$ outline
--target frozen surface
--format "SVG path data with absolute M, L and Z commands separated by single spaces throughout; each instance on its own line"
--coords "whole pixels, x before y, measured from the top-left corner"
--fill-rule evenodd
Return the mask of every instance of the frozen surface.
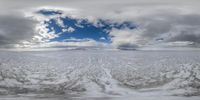
M 66 51 L 32 51 L 26 52 L 0 51 L 0 100 L 133 100 L 153 100 L 157 99 L 168 100 L 200 100 L 200 51 L 120 51 L 86 50 L 80 50 Z

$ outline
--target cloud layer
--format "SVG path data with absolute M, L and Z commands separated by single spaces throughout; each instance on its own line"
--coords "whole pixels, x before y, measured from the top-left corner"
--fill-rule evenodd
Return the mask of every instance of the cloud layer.
M 0 46 L 7 47 L 14 46 L 14 45 L 19 43 L 23 40 L 29 40 L 36 34 L 34 29 L 36 24 L 36 21 L 30 20 L 31 19 L 26 19 L 20 16 L 6 15 L 2 15 L 4 16 L 0 16 Z
M 163 1 L 159 0 L 114 0 L 87 0 L 83 1 L 79 0 L 60 0 L 59 2 L 55 0 L 49 0 L 51 1 L 43 0 L 38 1 L 30 0 L 19 0 L 15 1 L 9 0 L 0 0 L 0 9 L 2 9 L 0 12 L 0 47 L 46 47 L 69 46 L 104 46 L 113 48 L 124 49 L 132 49 L 146 47 L 181 47 L 199 47 L 200 41 L 200 13 L 198 12 L 200 9 L 199 5 L 200 1 L 198 0 L 167 0 Z M 93 38 L 86 37 L 81 39 L 76 37 L 66 38 L 69 41 L 52 41 L 52 39 L 58 38 L 62 34 L 54 29 L 48 28 L 48 24 L 43 22 L 47 22 L 51 19 L 55 19 L 57 24 L 62 28 L 62 32 L 68 33 L 72 33 L 76 31 L 75 27 L 66 26 L 60 18 L 68 17 L 80 20 L 81 19 L 87 20 L 90 23 L 98 27 L 103 27 L 99 23 L 100 19 L 104 20 L 108 22 L 121 23 L 128 22 L 138 27 L 132 28 L 126 26 L 123 28 L 118 28 L 113 26 L 115 24 L 108 24 L 112 27 L 107 32 L 110 39 L 108 43 L 98 41 Z M 43 11 L 43 15 L 44 14 L 48 15 L 47 17 L 37 13 L 42 9 L 45 9 L 51 11 L 56 15 L 49 15 L 48 12 Z M 99 40 L 104 39 L 106 37 L 99 37 Z M 79 24 L 77 24 L 77 27 L 84 27 Z M 75 39 L 78 41 L 72 40 L 74 41 L 68 39 Z

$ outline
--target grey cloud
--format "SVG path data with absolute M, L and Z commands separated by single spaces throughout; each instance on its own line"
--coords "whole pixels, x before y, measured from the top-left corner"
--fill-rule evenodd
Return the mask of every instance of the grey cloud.
M 8 10 L 25 9 L 38 7 L 43 6 L 52 6 L 65 7 L 81 9 L 81 10 L 86 11 L 85 13 L 93 14 L 92 16 L 105 14 L 105 13 L 119 10 L 123 8 L 136 6 L 144 8 L 148 8 L 151 9 L 153 5 L 154 6 L 159 6 L 157 5 L 166 6 L 180 6 L 187 5 L 185 6 L 191 5 L 194 7 L 199 8 L 199 5 L 200 1 L 198 0 L 58 0 L 60 1 L 54 0 L 0 0 L 0 7 L 1 11 L 0 12 L 7 12 Z M 89 10 L 91 12 L 86 12 Z
M 168 41 L 192 41 L 190 42 L 200 43 L 200 35 L 190 34 L 185 34 L 184 32 L 176 36 L 169 39 Z
M 144 31 L 141 35 L 149 39 L 148 41 L 156 41 L 158 43 L 161 41 L 164 42 L 184 41 L 190 41 L 196 43 L 200 43 L 200 15 L 196 14 L 183 14 L 173 13 L 167 12 L 169 13 L 163 12 L 161 13 L 165 13 L 164 15 L 160 14 L 155 14 L 147 16 L 143 16 L 137 20 L 141 25 L 141 29 L 145 30 Z M 157 40 L 159 40 L 158 42 Z
M 32 20 L 19 16 L 11 15 L 1 15 L 0 18 L 0 46 L 5 46 L 19 43 L 22 40 L 27 40 L 31 39 L 34 34 L 35 34 L 35 30 L 34 30 L 36 22 Z
M 190 41 L 196 43 L 200 43 L 200 32 L 199 27 L 194 28 L 194 27 L 189 28 L 185 27 L 184 28 L 180 30 L 176 33 L 175 34 L 175 35 L 170 37 L 167 41 L 173 41 L 171 42 L 176 41 Z
M 171 23 L 167 21 L 152 20 L 148 20 L 148 24 L 144 26 L 145 31 L 144 31 L 143 35 L 146 37 L 153 38 L 161 34 L 163 34 L 169 32 L 172 27 Z
M 126 50 L 135 50 L 140 47 L 136 44 L 128 43 L 123 43 L 119 45 L 118 44 L 117 49 Z
M 199 30 L 200 26 L 200 15 L 192 14 L 188 14 L 190 15 L 182 15 L 178 17 L 177 17 L 176 21 L 177 19 L 177 23 L 175 20 L 174 23 L 172 24 L 173 26 L 171 27 L 175 28 L 169 31 L 174 34 L 176 35 L 172 35 L 174 36 L 168 38 L 168 41 L 190 41 L 196 43 L 200 43 L 200 28 Z M 177 25 L 179 27 L 180 25 L 180 28 L 176 28 Z
M 200 15 L 198 14 L 187 14 L 189 15 L 184 15 L 180 16 L 177 20 L 179 24 L 187 25 L 196 26 L 200 26 Z

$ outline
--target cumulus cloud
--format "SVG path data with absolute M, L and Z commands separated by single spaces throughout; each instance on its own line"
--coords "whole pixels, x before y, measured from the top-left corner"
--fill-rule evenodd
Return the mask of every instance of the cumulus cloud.
M 138 25 L 137 29 L 140 30 L 140 34 L 134 34 L 136 33 L 131 31 L 133 30 L 126 30 L 128 31 L 134 35 L 136 35 L 142 38 L 145 43 L 141 44 L 144 46 L 155 45 L 157 46 L 163 44 L 173 44 L 173 46 L 168 45 L 164 45 L 171 47 L 179 46 L 181 45 L 176 45 L 176 42 L 185 44 L 181 46 L 183 46 L 194 47 L 199 45 L 196 45 L 200 43 L 199 35 L 200 36 L 199 30 L 200 24 L 199 19 L 200 21 L 200 14 L 196 13 L 194 13 L 195 10 L 188 8 L 182 8 L 172 7 L 172 8 L 163 6 L 165 7 L 152 7 L 152 9 L 148 9 L 139 7 L 132 7 L 124 9 L 123 9 L 117 14 L 113 13 L 113 17 L 117 19 L 121 19 L 122 20 L 127 19 L 133 22 Z M 127 38 L 127 41 L 131 39 L 131 37 L 133 41 L 135 38 L 131 36 Z M 139 43 L 135 43 L 135 45 L 141 45 L 140 41 Z M 122 37 L 124 36 L 118 36 L 118 38 Z M 191 43 L 193 44 L 189 43 L 188 42 L 193 42 Z M 131 43 L 132 42 L 128 43 L 131 44 Z
M 70 33 L 75 31 L 75 29 L 71 27 L 70 27 L 66 29 L 61 30 L 64 32 L 69 32 Z
M 110 33 L 111 37 L 112 35 L 111 41 L 112 39 L 112 43 L 111 45 L 119 49 L 135 49 L 139 47 L 144 44 L 145 44 L 146 41 L 145 40 L 142 36 L 141 38 L 141 32 L 140 30 L 136 30 L 124 29 L 123 30 L 117 29 L 113 29 Z

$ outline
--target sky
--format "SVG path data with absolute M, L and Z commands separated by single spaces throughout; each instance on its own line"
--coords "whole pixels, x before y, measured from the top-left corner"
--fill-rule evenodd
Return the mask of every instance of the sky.
M 138 49 L 143 48 L 152 49 L 161 48 L 165 49 L 176 48 L 200 48 L 200 1 L 198 0 L 58 0 L 0 0 L 0 48 L 58 48 L 81 47 L 96 47 L 101 48 L 124 49 Z

